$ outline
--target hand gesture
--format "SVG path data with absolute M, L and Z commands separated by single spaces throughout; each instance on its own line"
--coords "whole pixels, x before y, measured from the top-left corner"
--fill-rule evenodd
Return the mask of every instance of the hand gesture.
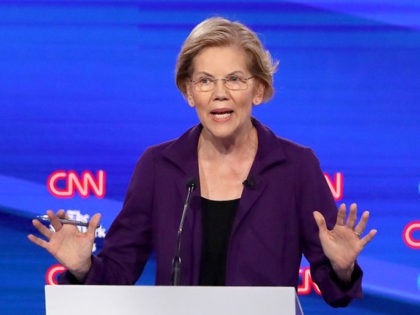
M 51 254 L 80 281 L 84 279 L 91 266 L 91 257 L 95 236 L 95 232 L 100 220 L 100 214 L 95 214 L 91 219 L 86 233 L 80 232 L 75 225 L 63 224 L 59 221 L 59 218 L 65 218 L 65 214 L 64 210 L 59 210 L 55 216 L 52 210 L 48 210 L 47 214 L 55 232 L 53 232 L 36 219 L 32 221 L 34 226 L 47 240 L 42 239 L 31 234 L 27 238 L 37 245 L 46 249 Z
M 346 222 L 346 205 L 342 204 L 339 208 L 336 223 L 332 230 L 328 230 L 324 217 L 320 212 L 316 211 L 313 214 L 319 229 L 319 237 L 324 253 L 329 259 L 334 270 L 340 279 L 344 281 L 349 281 L 351 277 L 356 259 L 366 245 L 373 239 L 377 232 L 375 229 L 370 230 L 368 234 L 361 238 L 361 236 L 365 229 L 369 218 L 369 211 L 364 211 L 358 224 L 356 226 L 357 212 L 357 205 L 353 203 L 350 207 L 350 211 Z

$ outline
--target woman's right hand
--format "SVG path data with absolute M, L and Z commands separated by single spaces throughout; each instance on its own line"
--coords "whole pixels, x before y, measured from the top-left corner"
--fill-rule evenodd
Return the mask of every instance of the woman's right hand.
M 62 224 L 58 218 L 65 218 L 65 214 L 64 210 L 58 211 L 56 215 L 51 210 L 47 210 L 47 214 L 55 232 L 52 231 L 35 218 L 32 222 L 34 226 L 47 240 L 42 239 L 31 234 L 27 238 L 37 245 L 44 248 L 50 253 L 80 281 L 84 280 L 91 266 L 91 258 L 95 235 L 95 230 L 99 223 L 101 215 L 98 213 L 91 217 L 87 231 L 84 233 L 79 231 L 77 227 L 69 224 Z

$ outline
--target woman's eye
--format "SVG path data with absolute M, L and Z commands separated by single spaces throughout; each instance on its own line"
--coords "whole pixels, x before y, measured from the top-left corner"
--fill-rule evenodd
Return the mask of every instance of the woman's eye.
M 200 78 L 199 81 L 200 84 L 210 84 L 212 82 L 210 78 Z
M 241 81 L 241 78 L 239 76 L 235 75 L 232 75 L 227 77 L 227 81 L 234 82 Z

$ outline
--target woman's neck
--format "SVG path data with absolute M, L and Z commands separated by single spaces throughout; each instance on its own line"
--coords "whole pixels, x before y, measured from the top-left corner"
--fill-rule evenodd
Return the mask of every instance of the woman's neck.
M 198 144 L 198 150 L 199 156 L 205 159 L 216 159 L 229 157 L 248 157 L 250 156 L 255 157 L 258 145 L 258 137 L 256 129 L 250 121 L 250 125 L 246 127 L 246 130 L 242 130 L 227 138 L 220 138 L 216 137 L 202 129 Z

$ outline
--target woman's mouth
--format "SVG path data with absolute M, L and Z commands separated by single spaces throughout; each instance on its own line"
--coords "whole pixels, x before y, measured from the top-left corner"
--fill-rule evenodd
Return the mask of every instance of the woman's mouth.
M 215 111 L 211 111 L 211 114 L 214 121 L 218 122 L 222 122 L 226 121 L 230 119 L 233 113 L 233 110 L 219 110 Z

